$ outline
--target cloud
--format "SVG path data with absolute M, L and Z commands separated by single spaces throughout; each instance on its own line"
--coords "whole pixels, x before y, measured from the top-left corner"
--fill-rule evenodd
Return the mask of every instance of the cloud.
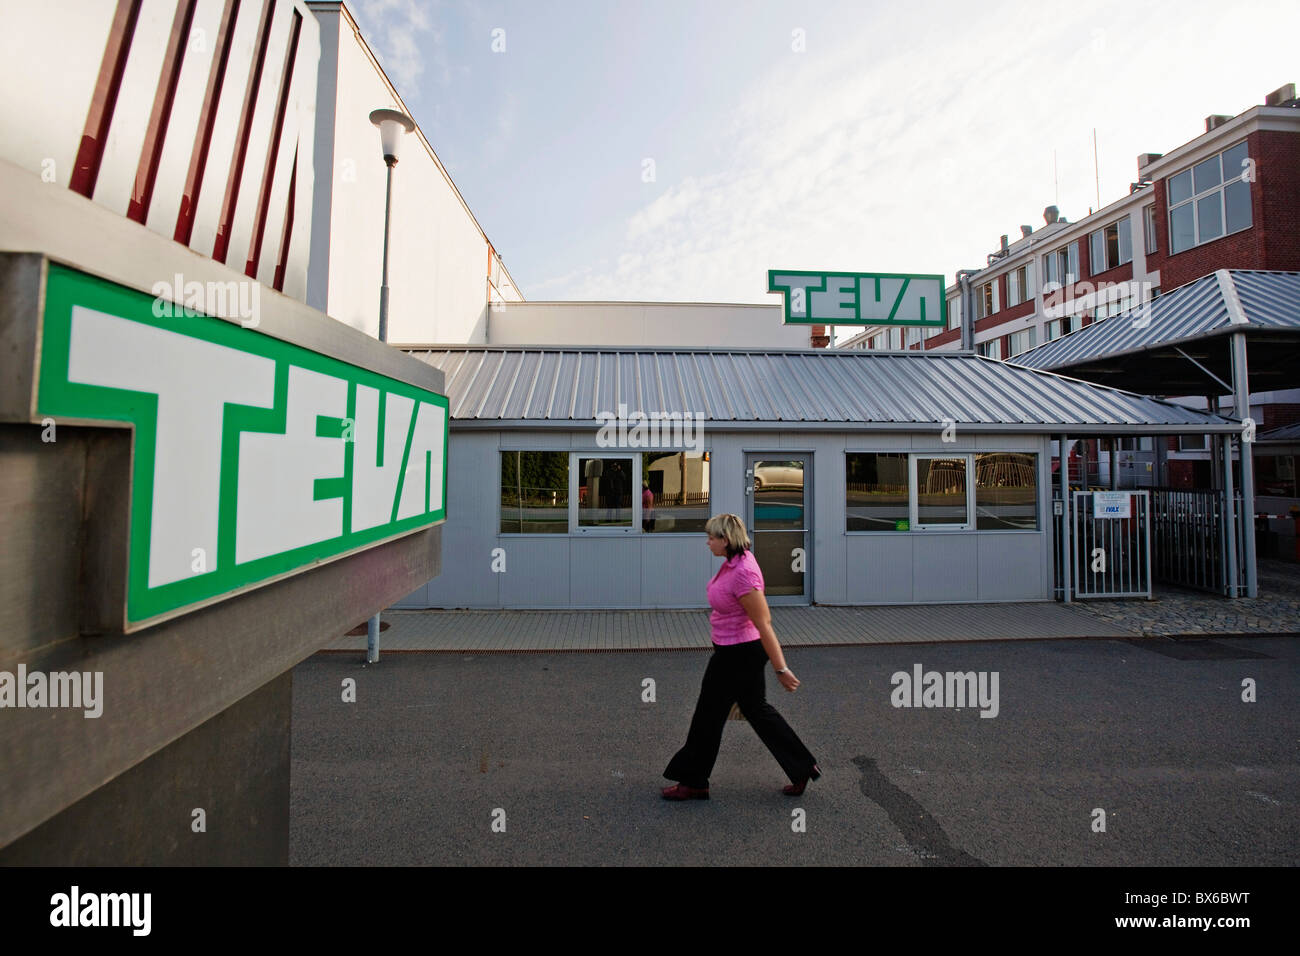
M 678 180 L 658 183 L 659 194 L 630 214 L 607 258 L 587 269 L 544 282 L 546 289 L 566 297 L 764 302 L 769 267 L 941 273 L 980 263 L 1001 233 L 1053 202 L 1052 148 L 1081 123 L 1060 97 L 1062 63 L 1079 64 L 1070 76 L 1088 77 L 1087 61 L 1099 59 L 1087 16 L 1061 13 L 1038 45 L 1018 50 L 1014 57 L 990 57 L 988 51 L 1005 48 L 1007 18 L 993 15 L 951 31 L 937 26 L 920 10 L 856 24 L 841 37 L 809 30 L 806 53 L 783 52 L 736 98 L 726 136 L 731 151 L 720 160 L 700 155 Z M 924 42 L 889 42 L 890 37 L 924 37 Z
M 450 74 L 445 57 L 440 55 L 444 33 L 436 24 L 439 19 L 436 5 L 431 6 L 426 0 L 358 0 L 355 10 L 363 34 L 403 99 L 417 103 L 420 99 L 420 79 L 426 68 L 425 53 L 432 49 L 443 86 L 450 82 Z

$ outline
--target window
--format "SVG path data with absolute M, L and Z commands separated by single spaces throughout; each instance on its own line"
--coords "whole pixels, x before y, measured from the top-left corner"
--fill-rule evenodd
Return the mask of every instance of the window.
M 996 359 L 1002 359 L 1001 338 L 993 338 L 985 341 L 977 345 L 977 350 L 980 355 Z
M 961 317 L 960 312 L 961 298 L 959 296 L 947 302 L 948 308 L 948 323 L 946 327 L 949 330 L 961 327 Z
M 641 457 L 641 529 L 648 533 L 689 532 L 694 533 L 703 532 L 710 515 L 710 465 L 708 452 L 645 452 Z
M 638 530 L 648 533 L 702 533 L 709 515 L 709 452 L 661 451 L 615 455 L 561 451 L 519 451 L 501 451 L 500 464 L 501 505 L 499 529 L 502 534 L 634 533 Z
M 1028 287 L 1027 282 L 1026 267 L 1022 267 L 1013 270 L 1007 274 L 1008 282 L 1008 290 L 1007 303 L 1008 307 L 1015 306 L 1025 301 L 1028 296 L 1027 291 Z
M 631 478 L 633 474 L 631 456 L 589 457 L 577 457 L 578 494 L 578 528 L 628 528 L 632 526 L 633 512 Z
M 501 452 L 501 533 L 567 533 L 569 517 L 569 452 L 527 451 Z
M 1009 340 L 1009 355 L 1015 355 L 1027 351 L 1036 346 L 1036 328 L 1030 328 L 1019 332 L 1011 334 Z
M 965 530 L 1008 531 L 1039 530 L 1037 477 L 1038 457 L 1034 453 L 984 452 L 951 455 L 897 452 L 851 452 L 846 454 L 846 531 L 899 532 L 913 530 Z
M 1125 312 L 1132 308 L 1136 304 L 1132 295 L 1119 296 L 1113 295 L 1104 295 L 1099 293 L 1093 312 L 1094 321 Z M 1121 287 L 1112 287 L 1117 290 Z
M 1063 286 L 1072 285 L 1078 279 L 1078 242 L 1073 242 L 1044 256 L 1044 292 L 1051 292 Z
M 846 458 L 846 530 L 851 531 L 907 531 L 909 526 L 910 502 L 907 453 L 847 453 Z
M 1144 249 L 1146 253 L 1152 253 L 1158 251 L 1158 247 L 1156 231 L 1155 206 L 1152 204 L 1144 208 Z
M 976 288 L 975 300 L 976 310 L 976 318 L 982 318 L 997 312 L 999 308 L 998 281 L 995 279 Z
M 1252 223 L 1250 188 L 1252 165 L 1247 153 L 1247 143 L 1243 141 L 1167 179 L 1170 223 L 1170 253 L 1174 254 L 1195 246 L 1250 227 Z
M 1046 340 L 1051 341 L 1076 330 L 1081 327 L 1081 319 L 1079 315 L 1072 314 L 1048 322 L 1046 326 Z
M 1090 246 L 1090 272 L 1094 275 L 1131 261 L 1132 255 L 1129 217 L 1120 220 L 1092 233 L 1089 238 Z
M 975 454 L 975 501 L 977 530 L 1038 530 L 1037 456 L 1033 454 L 998 452 Z
M 967 457 L 937 457 L 919 455 L 914 457 L 916 497 L 916 527 L 969 527 L 969 516 L 967 496 Z

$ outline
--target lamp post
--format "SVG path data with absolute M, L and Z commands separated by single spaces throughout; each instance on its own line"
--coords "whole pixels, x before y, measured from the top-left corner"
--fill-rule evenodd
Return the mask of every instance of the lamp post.
M 388 283 L 388 263 L 392 180 L 393 170 L 398 161 L 399 144 L 404 135 L 412 131 L 415 124 L 411 118 L 398 110 L 382 108 L 369 113 L 369 120 L 379 129 L 383 156 L 386 166 L 386 191 L 378 337 L 381 342 L 387 342 L 389 288 Z M 380 626 L 380 617 L 377 613 L 368 621 L 367 634 L 367 663 L 377 663 Z

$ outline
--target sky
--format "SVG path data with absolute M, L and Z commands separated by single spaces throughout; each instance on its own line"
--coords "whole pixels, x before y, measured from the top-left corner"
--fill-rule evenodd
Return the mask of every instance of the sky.
M 363 33 L 527 300 L 778 301 L 765 290 L 768 268 L 946 274 L 983 265 L 1003 233 L 1018 239 L 1021 224 L 1041 227 L 1048 204 L 1073 221 L 1128 194 L 1140 152 L 1165 153 L 1203 133 L 1206 115 L 1239 113 L 1284 83 L 1300 81 L 1300 2 L 1244 2 L 955 3 L 780 0 L 447 2 L 443 0 L 346 0 Z

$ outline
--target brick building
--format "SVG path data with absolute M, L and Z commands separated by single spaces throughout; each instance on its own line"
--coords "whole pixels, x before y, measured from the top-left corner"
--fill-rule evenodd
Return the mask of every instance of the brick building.
M 1073 223 L 1048 206 L 1039 228 L 1023 225 L 1014 243 L 1005 234 L 981 270 L 971 277 L 975 349 L 985 356 L 1006 360 L 1107 317 L 1134 308 L 1219 269 L 1300 271 L 1300 107 L 1293 84 L 1286 84 L 1237 116 L 1209 115 L 1203 134 L 1167 153 L 1141 154 L 1129 194 Z M 963 319 L 960 287 L 955 283 L 948 287 L 948 329 L 867 328 L 837 347 L 855 349 L 961 349 Z M 1251 395 L 1251 410 L 1262 431 L 1295 423 L 1300 405 L 1300 386 Z M 1209 452 L 1194 439 L 1169 439 L 1167 482 L 1185 484 L 1197 481 L 1208 466 Z M 1156 482 L 1149 443 L 1120 451 L 1118 464 L 1136 484 Z M 1110 467 L 1104 450 L 1088 448 L 1092 469 Z M 1206 399 L 1196 395 L 1188 400 L 1202 406 Z

